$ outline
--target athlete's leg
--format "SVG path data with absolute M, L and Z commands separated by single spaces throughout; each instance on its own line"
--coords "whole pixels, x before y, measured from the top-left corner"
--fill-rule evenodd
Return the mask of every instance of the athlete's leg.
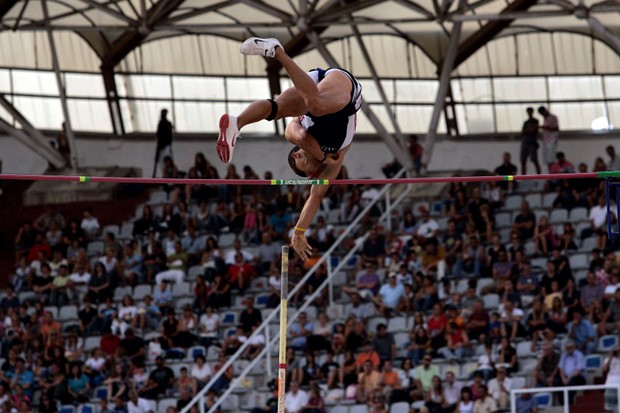
M 277 112 L 274 121 L 285 117 L 300 116 L 306 114 L 308 110 L 304 100 L 296 88 L 289 88 L 275 99 L 277 106 Z M 244 126 L 267 119 L 273 110 L 272 103 L 268 100 L 261 100 L 253 102 L 237 116 L 237 126 L 240 130 Z
M 304 100 L 309 111 L 314 115 L 319 116 L 334 113 L 342 109 L 350 102 L 352 85 L 349 77 L 343 73 L 335 71 L 326 76 L 324 80 L 317 85 L 307 72 L 297 65 L 292 58 L 287 55 L 283 48 L 277 47 L 275 53 L 275 57 L 283 66 L 297 90 Z

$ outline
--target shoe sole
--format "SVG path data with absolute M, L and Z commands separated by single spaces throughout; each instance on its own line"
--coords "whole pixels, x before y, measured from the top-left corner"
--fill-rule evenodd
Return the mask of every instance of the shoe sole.
M 218 140 L 216 146 L 216 151 L 220 160 L 224 163 L 230 163 L 230 147 L 226 139 L 226 132 L 230 124 L 230 120 L 229 115 L 225 114 L 220 118 L 219 125 L 220 130 Z M 233 137 L 232 147 L 234 147 L 234 139 Z

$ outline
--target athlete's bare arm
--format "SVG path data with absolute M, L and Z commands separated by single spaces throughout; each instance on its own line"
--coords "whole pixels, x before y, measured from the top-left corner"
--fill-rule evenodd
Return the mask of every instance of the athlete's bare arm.
M 329 185 L 312 185 L 309 198 L 306 201 L 296 225 L 296 228 L 307 229 L 311 224 L 315 216 L 321 205 L 323 199 L 329 188 Z M 333 180 L 337 178 L 339 174 L 346 154 L 351 146 L 349 146 L 338 152 L 337 159 L 333 160 L 333 164 L 325 165 L 319 174 L 317 179 L 322 179 Z M 295 230 L 290 244 L 303 261 L 306 261 L 311 255 L 312 248 L 309 245 L 303 231 Z

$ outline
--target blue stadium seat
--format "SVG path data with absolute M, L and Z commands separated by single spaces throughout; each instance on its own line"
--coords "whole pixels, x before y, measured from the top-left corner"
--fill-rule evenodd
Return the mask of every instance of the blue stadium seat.
M 585 361 L 586 365 L 586 370 L 589 372 L 599 371 L 602 367 L 603 362 L 603 358 L 601 355 L 597 354 L 591 354 L 587 356 L 586 357 Z
M 100 386 L 95 389 L 95 397 L 98 399 L 107 399 L 108 397 L 108 391 L 107 386 Z
M 64 405 L 60 407 L 59 412 L 60 413 L 76 413 L 75 410 L 76 410 L 74 406 Z
M 605 353 L 608 352 L 613 349 L 617 346 L 619 342 L 618 337 L 617 335 L 607 335 L 599 338 L 598 343 L 597 351 Z
M 269 296 L 268 294 L 260 294 L 255 297 L 255 307 L 259 308 L 263 308 L 266 307 L 268 302 Z
M 96 409 L 94 405 L 92 404 L 83 404 L 78 407 L 78 413 L 95 413 L 96 411 Z
M 237 314 L 234 312 L 225 312 L 221 317 L 221 325 L 225 326 L 234 325 L 237 323 Z
M 543 409 L 551 407 L 553 403 L 553 397 L 551 393 L 546 392 L 544 393 L 538 393 L 534 395 L 534 399 L 536 400 L 537 404 L 537 406 L 541 409 Z

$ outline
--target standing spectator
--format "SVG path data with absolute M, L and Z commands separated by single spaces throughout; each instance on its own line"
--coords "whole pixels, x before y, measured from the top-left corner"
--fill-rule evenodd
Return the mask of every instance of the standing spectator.
M 539 121 L 533 116 L 534 110 L 531 106 L 526 109 L 528 117 L 523 125 L 521 134 L 522 138 L 520 157 L 521 162 L 522 174 L 527 175 L 527 162 L 528 158 L 535 164 L 537 174 L 541 174 L 541 169 L 538 160 L 538 156 L 537 152 L 539 147 L 538 140 Z
M 550 173 L 552 163 L 555 161 L 557 148 L 559 137 L 559 125 L 557 116 L 550 113 L 545 106 L 540 106 L 538 109 L 538 113 L 544 117 L 543 124 L 539 127 L 542 131 L 542 156 L 543 160 L 548 166 Z
M 620 159 L 616 154 L 615 147 L 611 145 L 610 145 L 606 147 L 606 152 L 608 155 L 610 160 L 609 161 L 607 165 L 607 170 L 614 171 L 619 171 L 620 169 Z
M 565 345 L 566 351 L 562 353 L 558 367 L 558 375 L 556 375 L 554 384 L 557 386 L 578 386 L 586 384 L 585 373 L 585 358 L 583 353 L 576 349 L 576 343 L 570 340 Z M 576 393 L 572 391 L 569 394 L 569 405 L 572 405 Z
M 153 173 L 152 177 L 155 179 L 158 162 L 164 157 L 168 156 L 172 157 L 173 124 L 167 119 L 168 109 L 162 109 L 160 113 L 160 120 L 158 124 L 156 135 L 157 139 L 157 143 Z
M 502 176 L 511 176 L 517 174 L 517 169 L 516 165 L 512 164 L 511 159 L 510 153 L 504 152 L 502 160 L 502 164 L 498 166 L 495 170 L 495 174 Z M 514 181 L 503 181 L 498 184 L 504 191 L 512 192 L 514 188 Z
M 620 358 L 618 349 L 617 347 L 610 352 L 603 365 L 603 375 L 606 375 L 605 386 L 618 386 L 620 383 Z M 605 392 L 605 411 L 612 411 L 618 407 L 618 389 L 607 389 Z

